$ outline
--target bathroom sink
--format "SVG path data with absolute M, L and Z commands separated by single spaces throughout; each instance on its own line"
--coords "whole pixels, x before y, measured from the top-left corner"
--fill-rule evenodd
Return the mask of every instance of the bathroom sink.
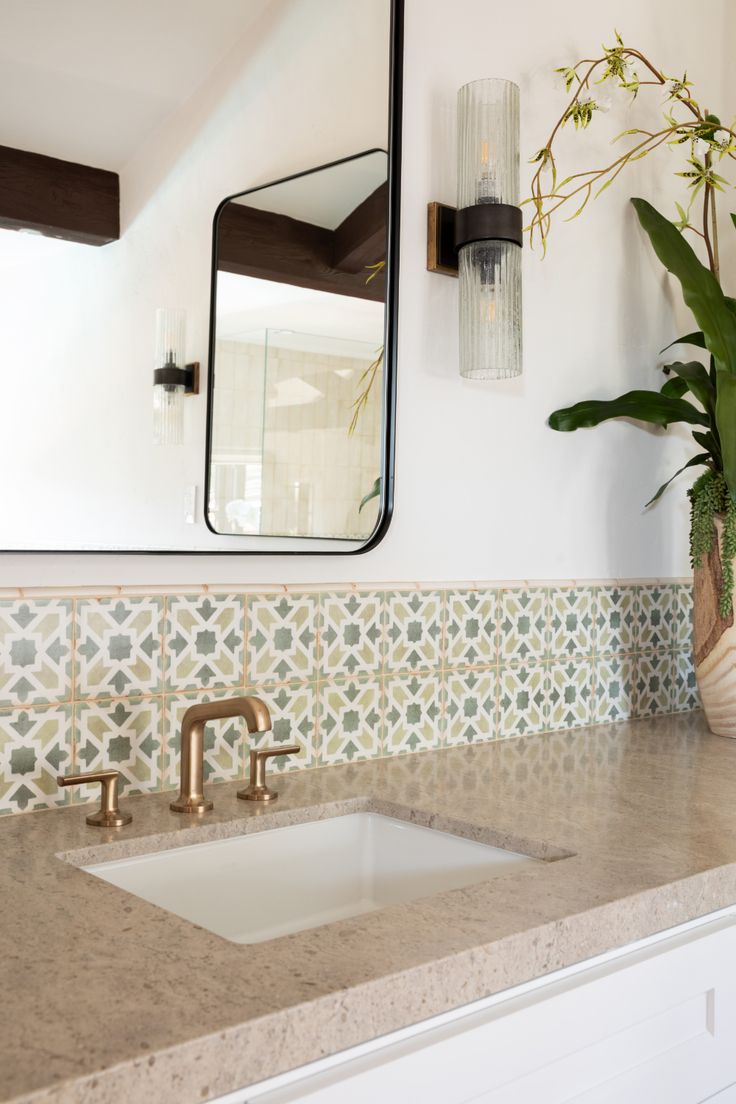
M 372 812 L 358 812 L 325 820 L 260 831 L 231 838 L 187 846 L 131 858 L 86 866 L 82 869 L 236 943 L 256 943 L 452 889 L 467 887 L 540 860 Z

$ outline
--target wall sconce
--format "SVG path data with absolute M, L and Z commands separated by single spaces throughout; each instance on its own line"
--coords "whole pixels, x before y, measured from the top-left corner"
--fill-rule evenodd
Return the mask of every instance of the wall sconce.
M 460 88 L 458 95 L 458 181 L 457 208 L 430 202 L 428 210 L 428 270 L 459 276 L 460 373 L 463 377 L 477 380 L 506 379 L 522 374 L 521 318 L 521 267 L 522 221 L 519 199 L 519 90 L 517 84 L 501 79 L 476 80 Z
M 185 364 L 186 311 L 177 309 L 159 309 L 156 313 L 156 355 L 153 382 L 154 443 L 162 445 L 180 445 L 183 441 L 183 421 L 184 395 L 199 393 L 199 362 Z

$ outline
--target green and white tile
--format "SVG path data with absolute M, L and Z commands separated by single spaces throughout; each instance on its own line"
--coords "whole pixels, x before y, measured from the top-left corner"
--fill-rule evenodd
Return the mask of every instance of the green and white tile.
M 594 669 L 592 661 L 571 660 L 565 663 L 557 663 L 550 666 L 549 671 L 550 684 L 549 693 L 550 699 L 548 725 L 550 729 L 572 728 L 590 724 L 592 719 L 592 706 L 594 698 Z
M 251 596 L 248 601 L 248 646 L 247 669 L 248 680 L 255 683 L 268 682 L 284 682 L 295 679 L 310 680 L 316 678 L 318 665 L 318 601 L 315 595 L 288 595 Z
M 70 700 L 72 696 L 72 611 L 73 603 L 71 599 L 45 599 L 41 600 L 0 600 L 0 705 L 30 705 Z
M 208 721 L 204 729 L 204 777 L 206 784 L 241 779 L 244 775 L 244 759 L 249 740 L 247 728 L 241 716 Z M 180 778 L 180 761 L 181 749 L 180 740 L 182 720 L 187 709 L 196 704 L 219 700 L 228 700 L 233 696 L 231 692 L 221 691 L 195 692 L 169 696 L 165 698 L 163 789 L 178 789 Z
M 673 646 L 678 649 L 692 649 L 693 643 L 693 587 L 688 584 L 679 584 L 674 586 L 673 607 L 674 614 L 672 640 Z
M 675 587 L 671 585 L 643 585 L 638 588 L 638 633 L 636 643 L 637 651 L 648 651 L 672 646 L 674 642 L 676 618 L 675 603 Z
M 124 700 L 76 703 L 74 714 L 74 750 L 75 770 L 82 772 L 110 768 L 120 771 L 120 795 L 131 795 L 161 790 L 163 764 L 161 730 L 161 698 L 129 698 Z M 99 798 L 99 785 L 75 787 L 72 801 L 89 801 Z
M 388 754 L 399 754 L 438 747 L 442 741 L 441 683 L 435 675 L 427 675 L 387 678 L 385 684 L 385 714 L 384 751 Z
M 255 689 L 249 692 L 261 697 L 268 707 L 272 718 L 272 730 L 267 733 L 254 733 L 249 736 L 246 751 L 251 747 L 259 749 L 270 746 L 297 744 L 301 749 L 299 754 L 276 757 L 269 761 L 269 772 L 286 772 L 311 767 L 317 765 L 317 725 L 318 709 L 316 685 L 295 682 L 278 686 L 268 690 Z
M 166 633 L 166 674 L 165 685 L 167 692 L 191 690 L 227 688 L 242 686 L 244 679 L 244 599 L 236 594 L 203 596 L 169 596 L 167 602 Z
M 329 593 L 321 596 L 321 674 L 329 678 L 379 673 L 383 658 L 383 601 L 381 592 L 351 592 L 342 593 Z
M 77 698 L 85 699 L 157 694 L 162 688 L 163 599 L 159 597 L 127 597 L 111 599 L 81 599 L 77 601 L 76 614 L 75 683 Z
M 592 719 L 594 723 L 608 723 L 628 719 L 635 715 L 635 697 L 636 661 L 632 654 L 599 658 L 596 662 L 595 668 L 596 676 L 596 691 Z
M 549 608 L 548 593 L 543 587 L 530 589 L 510 589 L 502 591 L 500 597 L 500 655 L 502 661 L 526 663 L 544 658 L 547 650 Z
M 592 655 L 593 649 L 594 619 L 595 613 L 594 590 L 589 587 L 553 589 L 550 594 L 550 653 L 553 658 L 578 658 Z
M 496 695 L 497 676 L 495 671 L 468 671 L 464 672 L 447 672 L 445 679 L 445 710 L 444 743 L 448 745 L 460 745 L 493 739 L 497 736 Z
M 673 686 L 672 707 L 673 711 L 690 711 L 700 707 L 700 702 L 695 675 L 692 649 L 688 648 L 676 650 L 673 654 L 672 661 L 672 674 Z
M 320 702 L 321 762 L 329 765 L 377 757 L 381 754 L 383 726 L 382 713 L 382 687 L 379 679 L 346 679 L 322 684 L 320 691 Z
M 629 653 L 634 651 L 638 625 L 638 596 L 636 587 L 614 585 L 597 588 L 596 601 L 596 629 L 595 648 L 598 655 Z
M 58 787 L 57 775 L 71 773 L 72 752 L 71 723 L 71 706 L 66 704 L 42 708 L 0 710 L 0 814 L 19 812 L 68 804 L 71 800 L 69 790 Z
M 448 592 L 446 596 L 446 666 L 451 668 L 464 667 L 486 667 L 497 664 L 497 617 L 498 595 L 496 591 L 457 590 Z
M 635 710 L 638 717 L 667 713 L 672 710 L 673 690 L 674 683 L 673 678 L 674 659 L 672 651 L 661 651 L 636 656 Z
M 438 592 L 406 591 L 386 593 L 385 604 L 386 653 L 385 667 L 389 672 L 433 670 L 439 668 L 442 658 L 442 598 Z
M 547 670 L 541 665 L 524 665 L 516 667 L 509 667 L 502 669 L 499 675 L 500 684 L 499 693 L 499 734 L 503 737 L 507 737 L 532 733 L 540 731 L 546 727 L 549 707 L 549 679 Z

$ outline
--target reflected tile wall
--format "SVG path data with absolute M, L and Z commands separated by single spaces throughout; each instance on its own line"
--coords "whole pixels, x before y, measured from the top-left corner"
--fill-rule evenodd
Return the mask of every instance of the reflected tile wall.
M 273 733 L 258 737 L 259 743 L 299 743 L 301 756 L 274 760 L 272 770 L 286 771 L 667 713 L 689 711 L 699 706 L 690 651 L 692 594 L 688 583 L 486 586 L 297 589 L 157 594 L 0 599 L 0 813 L 13 813 L 90 800 L 92 792 L 57 790 L 56 773 L 115 765 L 121 771 L 122 795 L 173 789 L 177 785 L 180 717 L 190 703 L 245 693 L 259 693 L 272 709 Z M 238 720 L 209 724 L 204 764 L 208 783 L 245 777 L 248 742 Z

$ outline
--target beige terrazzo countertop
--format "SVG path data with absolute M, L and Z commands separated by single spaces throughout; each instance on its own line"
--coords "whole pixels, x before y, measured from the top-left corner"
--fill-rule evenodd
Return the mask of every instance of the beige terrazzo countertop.
M 248 806 L 234 797 L 240 783 L 208 787 L 216 809 L 195 823 L 168 810 L 169 794 L 128 799 L 134 824 L 114 834 L 86 827 L 82 806 L 6 818 L 0 825 L 0 954 L 3 996 L 0 1018 L 0 1101 L 102 1104 L 149 1100 L 162 1104 L 195 1104 L 736 902 L 736 742 L 710 736 L 699 714 L 687 714 L 288 774 L 277 779 L 281 798 L 271 810 Z M 96 861 L 358 810 L 374 808 L 549 859 L 490 881 L 248 947 L 226 941 L 81 871 L 73 863 Z

